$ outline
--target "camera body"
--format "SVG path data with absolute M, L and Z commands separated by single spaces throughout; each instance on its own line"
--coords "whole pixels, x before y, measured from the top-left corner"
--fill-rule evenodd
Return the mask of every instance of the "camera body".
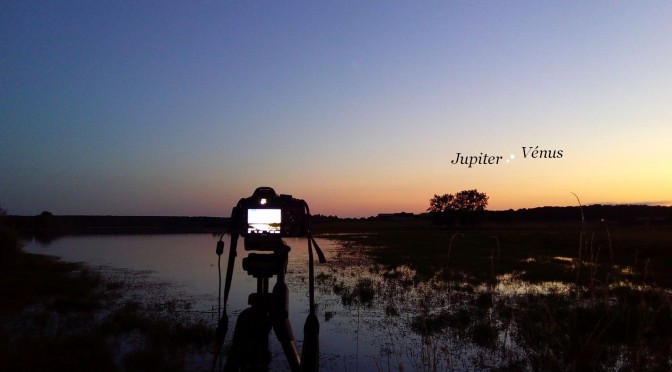
M 240 200 L 237 207 L 237 212 L 233 222 L 238 230 L 241 236 L 245 238 L 245 250 L 275 250 L 282 237 L 296 237 L 307 236 L 308 230 L 308 219 L 307 204 L 303 200 L 294 198 L 290 195 L 278 195 L 271 187 L 258 187 L 251 196 Z

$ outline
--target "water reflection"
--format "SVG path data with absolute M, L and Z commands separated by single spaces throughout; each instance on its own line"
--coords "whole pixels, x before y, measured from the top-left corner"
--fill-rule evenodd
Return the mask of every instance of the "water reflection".
M 325 371 L 360 370 L 476 370 L 502 368 L 507 369 L 550 369 L 572 365 L 579 368 L 576 357 L 586 348 L 599 348 L 601 367 L 632 366 L 627 356 L 632 345 L 643 344 L 648 348 L 648 360 L 670 363 L 669 353 L 658 355 L 655 351 L 669 346 L 669 337 L 658 344 L 645 341 L 646 330 L 621 336 L 615 329 L 636 329 L 644 321 L 663 332 L 670 329 L 670 293 L 642 283 L 636 283 L 626 267 L 615 267 L 612 274 L 622 272 L 622 276 L 603 280 L 604 286 L 585 287 L 563 281 L 524 281 L 525 271 L 494 272 L 491 279 L 485 282 L 476 279 L 467 272 L 443 268 L 427 279 L 408 266 L 385 267 L 371 260 L 364 247 L 352 243 L 323 238 L 317 240 L 328 260 L 327 264 L 316 266 L 316 298 L 320 320 L 321 369 Z M 210 310 L 217 307 L 217 258 L 214 245 L 219 237 L 203 234 L 186 235 L 104 236 L 66 237 L 44 246 L 37 242 L 28 242 L 26 251 L 60 256 L 67 260 L 151 272 L 157 279 L 176 284 L 179 291 L 199 297 L 196 308 Z M 308 312 L 307 241 L 303 239 L 286 239 L 291 248 L 286 279 L 290 290 L 290 317 L 300 349 L 303 336 L 301 329 Z M 247 307 L 247 296 L 256 290 L 256 281 L 242 270 L 241 263 L 247 252 L 240 248 L 229 302 L 230 330 L 234 325 L 238 314 Z M 273 359 L 272 370 L 283 370 L 287 365 L 280 345 L 271 336 Z M 574 259 L 555 256 L 552 260 L 572 271 Z M 227 257 L 229 244 L 226 236 L 224 257 Z M 527 264 L 537 264 L 537 258 L 529 258 Z M 638 314 L 636 319 L 628 316 L 634 312 Z M 217 320 L 213 315 L 213 331 Z M 592 332 L 601 332 L 598 338 Z

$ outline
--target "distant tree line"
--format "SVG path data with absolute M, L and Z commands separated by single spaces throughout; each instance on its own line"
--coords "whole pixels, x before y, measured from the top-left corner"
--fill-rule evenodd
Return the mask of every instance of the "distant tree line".
M 468 190 L 455 194 L 436 195 L 430 201 L 428 213 L 415 215 L 408 213 L 407 219 L 429 220 L 447 226 L 459 225 L 465 227 L 475 226 L 483 222 L 503 223 L 520 222 L 580 222 L 582 211 L 586 221 L 603 221 L 621 224 L 672 224 L 672 206 L 622 205 L 602 205 L 598 204 L 582 206 L 524 208 L 516 210 L 490 211 L 486 210 L 488 196 L 475 190 Z M 17 232 L 23 236 L 31 236 L 44 241 L 48 241 L 60 236 L 71 234 L 100 234 L 165 233 L 188 233 L 223 232 L 229 224 L 229 218 L 217 217 L 130 216 L 59 216 L 45 211 L 36 216 L 22 216 L 8 215 L 6 211 L 0 207 L 0 226 Z M 340 218 L 336 216 L 315 214 L 311 218 L 311 223 L 363 220 L 385 220 L 384 215 L 366 218 Z
M 45 211 L 36 216 L 6 216 L 7 224 L 23 236 L 32 236 L 40 240 L 49 241 L 60 236 L 72 234 L 102 234 L 167 233 L 222 232 L 228 225 L 229 219 L 218 217 L 184 217 L 162 216 L 80 216 L 76 215 L 60 216 Z
M 515 210 L 511 209 L 502 211 L 487 211 L 487 220 L 495 222 L 512 222 L 516 221 L 529 222 L 536 221 L 540 222 L 563 221 L 575 221 L 580 220 L 582 211 L 586 221 L 601 221 L 614 222 L 622 224 L 653 224 L 672 223 L 672 207 L 668 206 L 624 205 L 607 205 L 595 204 L 581 207 L 576 206 L 558 207 L 539 207 L 526 209 L 526 208 Z
M 328 215 L 316 214 L 310 216 L 310 222 L 313 223 L 331 222 L 341 220 L 340 218 L 334 215 Z
M 595 221 L 601 221 L 622 224 L 672 224 L 672 206 L 624 205 L 607 205 L 597 204 L 585 206 L 549 207 L 524 208 L 516 210 L 492 211 L 487 211 L 488 195 L 475 190 L 466 190 L 453 194 L 434 195 L 429 204 L 428 215 L 435 224 L 444 225 L 448 227 L 459 225 L 463 227 L 474 227 L 486 221 L 502 223 L 513 222 L 545 222 L 576 221 L 581 220 L 582 215 L 586 222 Z
M 5 210 L 0 206 L 0 270 L 6 265 L 11 265 L 15 259 L 21 254 L 21 247 L 19 237 L 11 226 L 11 222 Z
M 430 201 L 430 205 L 427 211 L 435 224 L 442 225 L 449 227 L 458 224 L 467 227 L 473 227 L 482 223 L 486 217 L 485 213 L 489 197 L 484 193 L 479 192 L 475 189 L 461 191 L 455 194 L 451 194 L 435 195 Z

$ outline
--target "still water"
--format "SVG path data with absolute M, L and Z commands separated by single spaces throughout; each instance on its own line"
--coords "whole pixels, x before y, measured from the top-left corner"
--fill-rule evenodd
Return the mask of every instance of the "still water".
M 382 277 L 378 268 L 371 264 L 360 249 L 334 240 L 317 238 L 318 242 L 328 261 L 327 265 L 316 263 L 316 299 L 320 328 L 320 362 L 322 371 L 410 369 L 423 365 L 423 340 L 407 326 L 410 315 L 416 311 L 411 307 L 404 310 L 406 300 L 398 302 L 391 309 L 389 301 L 381 301 Z M 35 241 L 26 242 L 24 249 L 29 252 L 56 256 L 70 262 L 82 262 L 107 272 L 120 273 L 124 270 L 147 273 L 154 280 L 169 283 L 177 295 L 195 299 L 195 310 L 216 312 L 218 287 L 218 260 L 215 249 L 219 237 L 208 234 L 177 234 L 173 235 L 105 235 L 64 237 L 46 244 Z M 289 256 L 287 282 L 290 292 L 290 320 L 300 350 L 303 337 L 303 325 L 308 314 L 308 260 L 306 239 L 293 238 L 284 240 L 292 249 Z M 225 345 L 230 341 L 237 314 L 247 307 L 247 296 L 256 290 L 256 280 L 243 271 L 241 261 L 247 255 L 240 241 L 228 307 L 230 319 L 229 331 Z M 287 365 L 280 346 L 271 332 L 271 345 L 273 356 L 272 370 L 283 370 Z M 224 235 L 225 251 L 221 258 L 222 278 L 224 282 L 229 244 L 228 235 Z M 385 294 L 405 299 L 413 293 L 397 293 Z M 216 326 L 216 316 L 212 315 L 213 332 Z
M 491 258 L 490 277 L 480 281 L 456 266 L 445 263 L 429 278 L 420 276 L 408 266 L 384 267 L 371 261 L 365 249 L 352 242 L 325 238 L 317 239 L 329 262 L 315 265 L 317 312 L 320 324 L 320 367 L 322 371 L 465 371 L 500 369 L 533 370 L 564 369 L 586 358 L 575 345 L 593 340 L 595 334 L 605 335 L 588 346 L 601 349 L 598 369 L 615 370 L 637 365 L 640 345 L 646 345 L 647 356 L 641 359 L 653 366 L 672 366 L 669 350 L 669 337 L 641 337 L 632 342 L 610 336 L 614 330 L 645 326 L 655 330 L 669 328 L 669 306 L 672 295 L 667 289 L 653 287 L 636 275 L 634 268 L 604 263 L 604 284 L 596 289 L 561 281 L 522 281 L 524 271 L 495 270 L 494 252 Z M 58 256 L 68 261 L 84 262 L 115 279 L 115 275 L 133 279 L 139 277 L 154 284 L 133 286 L 149 299 L 154 288 L 168 288 L 176 298 L 186 298 L 194 304 L 189 311 L 207 316 L 214 332 L 217 323 L 218 261 L 215 249 L 219 237 L 208 234 L 156 235 L 71 236 L 45 244 L 34 241 L 24 244 L 28 252 Z M 285 239 L 291 248 L 286 279 L 290 292 L 289 315 L 299 349 L 303 339 L 303 325 L 308 314 L 308 259 L 306 239 Z M 246 254 L 240 241 L 228 307 L 230 323 L 225 348 L 230 345 L 236 318 L 247 306 L 248 295 L 256 290 L 256 281 L 242 269 L 242 260 Z M 287 370 L 287 363 L 279 343 L 271 334 L 272 370 Z M 568 272 L 578 279 L 576 260 L 563 257 L 543 260 L 553 264 L 559 272 Z M 191 370 L 207 370 L 209 355 L 203 355 Z M 603 278 L 596 270 L 598 262 L 584 262 L 593 278 Z M 641 321 L 633 325 L 624 321 L 633 311 L 641 315 Z M 224 235 L 225 247 L 221 265 L 224 272 L 228 255 L 229 237 Z M 535 257 L 523 260 L 527 264 L 538 264 Z M 610 319 L 614 321 L 593 323 L 594 319 Z M 651 369 L 644 363 L 639 370 Z

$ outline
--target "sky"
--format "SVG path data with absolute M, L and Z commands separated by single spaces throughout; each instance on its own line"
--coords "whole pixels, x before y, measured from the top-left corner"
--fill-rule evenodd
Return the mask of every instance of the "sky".
M 488 210 L 577 205 L 576 193 L 583 203 L 672 205 L 672 1 L 365 1 L 296 2 L 292 1 L 5 1 L 0 4 L 0 206 L 10 214 L 35 215 L 45 210 L 57 214 L 229 216 L 233 205 L 262 185 L 307 201 L 313 214 L 361 217 L 397 212 L 424 213 L 433 195 L 476 189 L 489 195 Z M 458 155 L 472 159 L 472 166 L 459 162 Z

